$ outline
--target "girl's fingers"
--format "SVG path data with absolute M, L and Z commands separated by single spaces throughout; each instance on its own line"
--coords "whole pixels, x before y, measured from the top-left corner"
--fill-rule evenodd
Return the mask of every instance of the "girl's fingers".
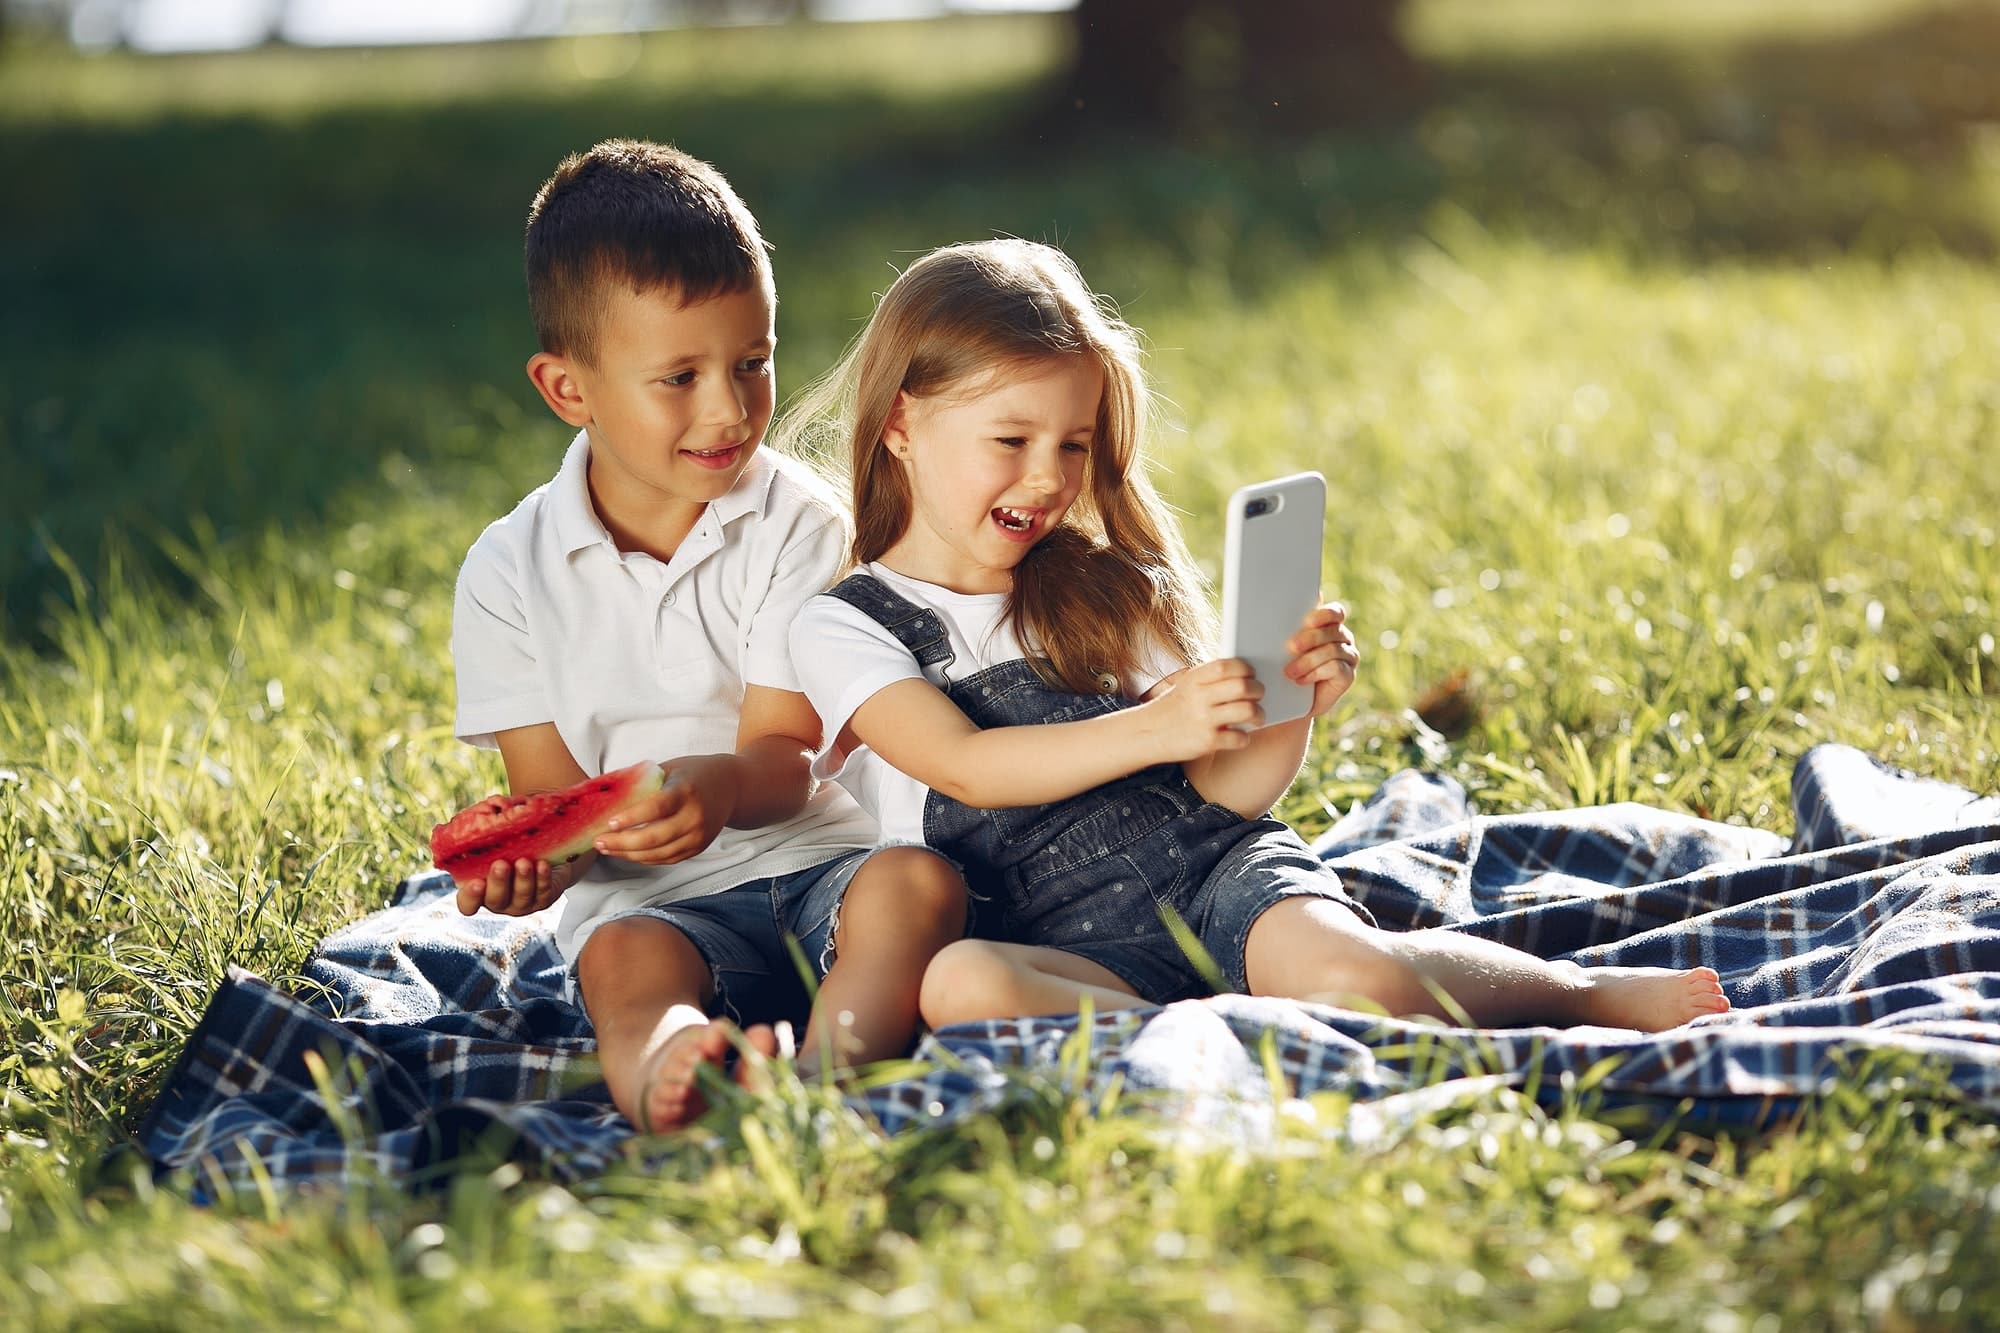
M 1324 678 L 1329 671 L 1344 668 L 1351 672 L 1358 666 L 1358 653 L 1352 645 L 1333 644 L 1295 658 L 1286 668 L 1286 675 L 1298 682 Z
M 1307 613 L 1301 623 L 1302 628 L 1328 629 L 1343 624 L 1347 615 L 1345 607 L 1338 603 L 1329 603 L 1315 608 Z
M 1247 661 L 1239 658 L 1214 659 L 1190 670 L 1188 679 L 1192 683 L 1208 683 L 1219 682 L 1254 675 L 1253 670 Z
M 1356 642 L 1352 632 L 1343 624 L 1328 627 L 1303 630 L 1290 638 L 1286 645 L 1287 650 L 1296 656 L 1324 646 L 1341 644 L 1352 645 Z

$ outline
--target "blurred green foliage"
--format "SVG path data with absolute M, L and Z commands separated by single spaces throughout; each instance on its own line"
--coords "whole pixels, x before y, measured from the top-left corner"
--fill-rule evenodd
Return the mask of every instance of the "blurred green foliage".
M 50 596 L 69 597 L 64 556 L 91 578 L 109 534 L 150 565 L 159 535 L 238 534 L 363 509 L 385 470 L 489 461 L 534 405 L 516 368 L 530 352 L 515 250 L 526 199 L 559 155 L 615 133 L 668 138 L 723 165 L 777 242 L 787 384 L 826 363 L 897 260 L 947 240 L 1006 231 L 1061 242 L 1141 317 L 1218 281 L 1243 299 L 1285 288 L 1305 265 L 1422 235 L 1442 213 L 1551 246 L 1679 267 L 1745 255 L 1894 257 L 1909 250 L 1993 254 L 2000 173 L 1999 12 L 1990 4 L 1929 5 L 1835 6 L 1785 6 L 1795 37 L 1775 19 L 1654 3 L 1596 19 L 1522 0 L 1514 27 L 1540 39 L 1505 43 L 1507 10 L 1442 1 L 1415 9 L 1414 40 L 1434 71 L 1431 105 L 1400 128 L 1275 145 L 1211 143 L 1183 149 L 1119 139 L 1046 142 L 1019 131 L 1061 70 L 1066 32 L 1053 18 L 656 34 L 442 51 L 280 51 L 248 58 L 82 58 L 19 42 L 0 53 L 0 172 L 18 184 L 2 225 L 0 447 L 12 463 L 0 513 L 0 623 L 33 634 Z

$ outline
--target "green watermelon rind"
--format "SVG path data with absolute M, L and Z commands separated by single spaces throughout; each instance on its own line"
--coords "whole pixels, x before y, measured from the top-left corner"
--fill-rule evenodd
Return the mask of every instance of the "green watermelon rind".
M 488 798 L 434 827 L 430 838 L 434 865 L 461 883 L 482 882 L 495 861 L 544 860 L 555 866 L 588 852 L 614 813 L 661 788 L 665 774 L 657 763 L 643 762 L 594 777 L 562 789 L 515 797 Z

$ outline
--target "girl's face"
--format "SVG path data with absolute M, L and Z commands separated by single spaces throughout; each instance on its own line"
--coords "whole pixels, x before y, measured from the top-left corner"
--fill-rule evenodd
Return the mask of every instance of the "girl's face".
M 1097 364 L 1084 356 L 1066 356 L 1018 369 L 1009 367 L 922 399 L 900 392 L 882 441 L 908 478 L 913 501 L 911 520 L 903 536 L 882 555 L 883 562 L 900 573 L 966 593 L 1004 592 L 1011 587 L 1012 571 L 1030 548 L 1059 525 L 1081 490 L 1092 445 L 1104 378 Z

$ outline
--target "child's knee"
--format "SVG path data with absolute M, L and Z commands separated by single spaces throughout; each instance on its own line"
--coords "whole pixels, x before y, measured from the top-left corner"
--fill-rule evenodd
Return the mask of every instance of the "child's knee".
M 590 931 L 574 962 L 577 986 L 586 1011 L 597 1025 L 613 1021 L 618 1011 L 636 1005 L 639 1012 L 667 1001 L 705 1008 L 714 995 L 714 979 L 703 954 L 681 930 L 663 920 L 641 915 L 610 920 Z
M 858 909 L 862 914 L 884 913 L 900 930 L 924 932 L 936 929 L 955 938 L 964 932 L 970 899 L 963 878 L 951 862 L 933 852 L 921 847 L 892 847 L 873 854 L 850 883 L 843 907 L 843 917 Z
M 577 956 L 576 967 L 582 976 L 643 966 L 650 971 L 661 968 L 663 957 L 680 961 L 687 955 L 697 964 L 703 963 L 700 953 L 681 931 L 664 921 L 648 916 L 629 916 L 611 920 L 591 930 Z
M 1257 924 L 1245 954 L 1252 992 L 1339 1002 L 1358 998 L 1381 1006 L 1391 1013 L 1406 1013 L 1425 1006 L 1428 998 L 1420 975 L 1391 936 L 1355 918 L 1312 910 L 1286 912 L 1275 909 Z M 1292 907 L 1306 908 L 1306 900 L 1291 900 Z
M 930 962 L 920 987 L 919 1008 L 925 1022 L 934 1028 L 1016 1012 L 1021 1006 L 1017 966 L 1004 950 L 985 940 L 965 939 L 946 945 Z

